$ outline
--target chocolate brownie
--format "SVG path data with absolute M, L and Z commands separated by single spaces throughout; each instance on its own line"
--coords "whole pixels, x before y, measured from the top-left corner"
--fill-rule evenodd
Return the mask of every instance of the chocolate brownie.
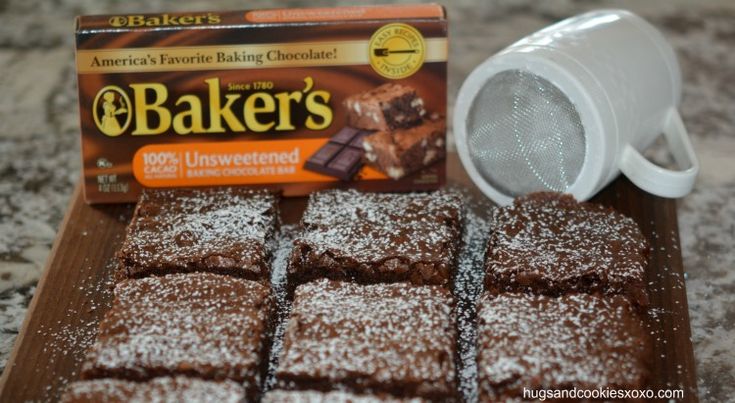
M 417 95 L 416 90 L 408 86 L 392 83 L 387 83 L 368 91 L 348 97 L 344 102 L 347 113 L 348 125 L 356 128 L 368 130 L 392 130 L 414 126 L 426 113 L 423 100 Z
M 301 222 L 301 233 L 295 239 L 288 267 L 288 280 L 292 287 L 316 278 L 347 279 L 362 283 L 397 282 L 407 281 L 416 284 L 450 285 L 460 244 L 463 210 L 463 205 L 459 194 L 447 191 L 397 194 L 383 193 L 364 193 L 353 190 L 329 190 L 312 194 Z
M 146 382 L 134 382 L 122 380 L 106 379 L 79 381 L 69 384 L 61 399 L 62 403 L 134 403 L 169 402 L 206 403 L 210 402 L 233 403 L 240 403 L 245 401 L 245 389 L 237 383 L 232 381 L 224 381 L 216 382 L 184 377 L 162 377 Z
M 586 294 L 570 294 L 559 297 L 518 293 L 505 293 L 498 295 L 485 292 L 478 304 L 478 364 L 480 401 L 502 401 L 506 399 L 522 397 L 524 387 L 530 390 L 549 389 L 595 389 L 599 388 L 638 389 L 645 386 L 651 352 L 650 340 L 638 312 L 627 298 L 619 295 L 605 296 Z
M 572 291 L 626 294 L 643 307 L 647 304 L 644 275 L 648 259 L 648 244 L 635 221 L 609 208 L 597 204 L 576 202 L 572 196 L 548 192 L 540 192 L 517 198 L 512 205 L 498 209 L 494 212 L 492 220 L 493 231 L 490 238 L 485 261 L 485 285 L 487 290 L 497 293 L 505 291 L 527 291 L 550 295 L 559 295 Z
M 456 357 L 456 335 L 452 296 L 446 288 L 438 286 L 416 286 L 405 283 L 366 285 L 322 279 L 299 286 L 296 290 L 292 311 L 288 320 L 276 376 L 277 386 L 282 389 L 297 390 L 347 390 L 357 393 L 384 393 L 397 397 L 419 397 L 436 401 L 453 401 L 457 396 L 455 361 Z
M 229 187 L 223 188 L 153 190 L 144 190 L 127 231 L 126 239 L 117 255 L 123 269 L 120 277 L 134 278 L 180 272 L 203 271 L 230 275 L 267 282 L 272 248 L 279 223 L 277 195 L 268 191 Z
M 90 349 L 82 368 L 82 379 L 105 378 L 118 378 L 141 381 L 160 376 L 184 375 L 216 380 L 230 379 L 243 383 L 250 399 L 257 396 L 267 361 L 267 356 L 274 303 L 270 288 L 258 282 L 209 273 L 190 273 L 124 280 L 116 285 L 114 303 L 101 322 L 97 339 Z
M 419 398 L 396 398 L 385 394 L 379 395 L 357 394 L 341 391 L 322 392 L 316 391 L 293 391 L 275 390 L 265 394 L 262 403 L 382 403 L 424 403 L 429 401 Z
M 378 131 L 364 137 L 362 144 L 365 151 L 365 159 L 374 167 L 393 179 L 399 179 L 445 158 L 446 154 L 445 145 L 446 126 L 444 118 L 434 115 L 419 125 L 410 128 L 393 131 Z

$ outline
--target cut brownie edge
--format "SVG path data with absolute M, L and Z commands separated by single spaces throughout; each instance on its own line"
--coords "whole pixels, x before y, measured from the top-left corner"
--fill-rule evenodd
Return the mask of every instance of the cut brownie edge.
M 246 280 L 255 281 L 270 287 L 269 270 L 269 264 L 264 267 L 244 267 L 240 266 L 236 267 L 216 266 L 194 263 L 190 265 L 153 267 L 149 266 L 138 266 L 132 263 L 124 263 L 117 269 L 120 274 L 115 276 L 118 281 L 125 279 L 141 279 L 147 277 L 158 277 L 175 274 L 208 273 L 236 277 Z
M 156 378 L 147 382 L 136 382 L 114 379 L 102 379 L 70 382 L 61 398 L 61 403 L 79 403 L 98 402 L 121 403 L 165 402 L 178 401 L 196 403 L 202 403 L 215 401 L 225 403 L 240 403 L 244 401 L 246 396 L 244 388 L 236 382 L 230 381 L 215 382 L 180 376 Z
M 447 287 L 451 286 L 454 271 L 450 265 L 431 261 L 424 262 L 416 261 L 400 257 L 392 257 L 369 263 L 361 262 L 353 258 L 342 256 L 336 256 L 328 251 L 318 254 L 307 244 L 297 241 L 294 245 L 289 264 L 299 267 L 309 267 L 309 270 L 289 270 L 289 283 L 291 287 L 321 278 L 328 278 L 334 280 L 348 280 L 363 284 L 390 283 L 407 282 L 417 285 L 438 285 Z
M 495 295 L 507 292 L 516 293 L 530 293 L 555 297 L 571 293 L 583 293 L 613 296 L 614 295 L 621 295 L 625 296 L 635 303 L 638 308 L 642 310 L 648 305 L 648 295 L 645 289 L 645 282 L 638 280 L 628 282 L 625 286 L 615 287 L 605 283 L 598 273 L 587 273 L 578 277 L 561 281 L 552 281 L 531 273 L 505 274 L 499 275 L 491 273 L 486 275 L 485 290 Z
M 377 386 L 363 383 L 358 380 L 351 382 L 336 382 L 327 380 L 317 381 L 307 377 L 300 378 L 296 377 L 291 377 L 277 381 L 276 385 L 279 391 L 297 393 L 307 391 L 314 392 L 325 395 L 335 392 L 349 393 L 351 395 L 378 396 L 399 401 L 419 399 L 417 401 L 436 402 L 447 402 L 454 403 L 459 401 L 458 394 L 453 394 L 449 395 L 430 388 L 423 384 L 419 384 L 387 383 Z

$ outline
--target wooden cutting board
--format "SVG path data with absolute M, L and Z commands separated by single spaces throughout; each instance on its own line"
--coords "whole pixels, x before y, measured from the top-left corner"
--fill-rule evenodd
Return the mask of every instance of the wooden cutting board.
M 125 228 L 132 214 L 132 205 L 106 205 L 88 206 L 83 200 L 79 186 L 74 193 L 43 274 L 39 282 L 21 331 L 0 381 L 0 402 L 39 401 L 56 401 L 68 381 L 76 379 L 86 349 L 94 338 L 97 324 L 108 308 L 112 295 L 110 290 L 113 256 L 123 239 Z M 619 178 L 593 200 L 610 206 L 635 219 L 652 244 L 651 260 L 647 276 L 652 313 L 649 324 L 655 335 L 651 388 L 683 388 L 686 402 L 697 402 L 695 369 L 677 221 L 676 201 L 650 195 L 636 188 L 624 178 Z M 448 177 L 451 184 L 470 188 L 477 198 L 482 198 L 463 170 L 455 153 L 448 156 Z M 297 223 L 306 204 L 306 198 L 284 199 L 281 209 L 284 223 Z

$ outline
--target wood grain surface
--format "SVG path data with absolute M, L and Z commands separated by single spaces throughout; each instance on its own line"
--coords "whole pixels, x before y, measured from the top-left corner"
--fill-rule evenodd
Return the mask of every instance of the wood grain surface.
M 124 231 L 132 212 L 132 205 L 108 205 L 90 206 L 85 203 L 78 187 L 73 195 L 45 269 L 29 308 L 28 313 L 0 382 L 0 402 L 43 401 L 56 401 L 68 381 L 76 379 L 86 349 L 93 340 L 97 324 L 111 302 L 113 256 L 123 239 Z M 654 335 L 651 388 L 684 388 L 686 402 L 697 402 L 695 369 L 679 239 L 675 201 L 652 196 L 636 188 L 624 178 L 619 178 L 592 200 L 610 206 L 635 219 L 652 245 L 651 260 L 647 276 L 652 311 L 648 323 Z M 451 184 L 470 188 L 477 197 L 482 197 L 466 175 L 454 153 L 448 156 L 448 177 Z M 306 198 L 293 198 L 282 201 L 281 212 L 285 223 L 297 223 L 306 203 Z

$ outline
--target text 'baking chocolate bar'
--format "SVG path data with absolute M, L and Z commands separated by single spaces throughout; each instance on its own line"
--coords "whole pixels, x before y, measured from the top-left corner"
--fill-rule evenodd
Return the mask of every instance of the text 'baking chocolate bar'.
M 254 11 L 110 15 L 78 17 L 76 30 L 78 87 L 81 121 L 85 198 L 90 203 L 128 202 L 136 200 L 142 189 L 223 185 L 240 185 L 281 190 L 285 196 L 305 195 L 318 188 L 345 187 L 375 191 L 432 190 L 443 185 L 445 178 L 447 19 L 443 6 L 432 4 L 413 5 L 361 6 L 322 9 L 281 9 Z M 379 136 L 381 140 L 365 145 L 365 136 Z

